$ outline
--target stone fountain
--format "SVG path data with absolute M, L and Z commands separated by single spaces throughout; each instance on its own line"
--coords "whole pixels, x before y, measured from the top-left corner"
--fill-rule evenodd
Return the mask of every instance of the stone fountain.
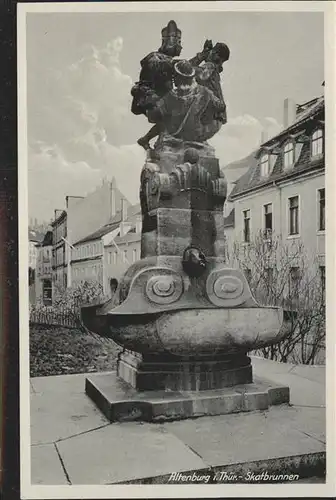
M 118 357 L 116 372 L 87 376 L 86 393 L 111 421 L 140 419 L 151 421 L 266 409 L 272 404 L 289 403 L 289 388 L 253 380 L 251 361 L 247 355 L 249 351 L 276 343 L 285 335 L 282 309 L 275 307 L 261 307 L 256 303 L 243 272 L 226 266 L 223 207 L 226 197 L 226 183 L 213 149 L 207 141 L 226 123 L 226 108 L 220 85 L 221 66 L 229 57 L 228 46 L 206 41 L 202 52 L 189 61 L 173 59 L 179 54 L 181 33 L 172 20 L 162 31 L 163 46 L 143 59 L 140 80 L 134 87 L 132 111 L 136 114 L 144 113 L 154 126 L 138 143 L 147 150 L 147 158 L 141 174 L 140 198 L 142 214 L 141 259 L 130 266 L 120 281 L 112 299 L 105 304 L 82 308 L 82 319 L 88 329 L 112 340 L 124 348 Z M 158 137 L 152 149 L 148 141 Z

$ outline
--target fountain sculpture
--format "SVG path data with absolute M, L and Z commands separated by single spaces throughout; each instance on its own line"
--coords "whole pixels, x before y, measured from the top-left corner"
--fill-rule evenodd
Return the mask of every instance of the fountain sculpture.
M 285 387 L 275 387 L 263 381 L 253 384 L 251 360 L 247 355 L 249 351 L 278 342 L 284 334 L 282 309 L 274 307 L 260 307 L 253 297 L 243 272 L 226 266 L 224 255 L 225 244 L 223 207 L 226 197 L 227 186 L 214 150 L 207 142 L 226 122 L 226 108 L 220 85 L 220 75 L 223 63 L 229 59 L 230 52 L 226 44 L 206 41 L 203 50 L 189 61 L 173 59 L 181 52 L 181 32 L 172 20 L 162 31 L 162 47 L 142 60 L 140 80 L 132 89 L 133 100 L 132 111 L 136 114 L 144 113 L 153 126 L 149 132 L 137 142 L 147 150 L 147 159 L 142 171 L 140 193 L 142 216 L 141 259 L 130 266 L 120 281 L 112 299 L 103 305 L 82 308 L 82 319 L 88 329 L 113 340 L 124 348 L 117 361 L 117 372 L 89 376 L 86 381 L 86 392 L 111 421 L 129 419 L 157 420 L 179 418 L 267 408 L 271 404 L 289 402 L 289 390 Z M 149 142 L 158 136 L 153 149 Z

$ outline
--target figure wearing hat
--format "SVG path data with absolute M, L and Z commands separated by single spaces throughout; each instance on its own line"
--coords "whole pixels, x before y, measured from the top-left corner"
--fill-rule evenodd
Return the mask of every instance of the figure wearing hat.
M 224 111 L 221 112 L 216 116 L 221 125 L 227 123 L 226 107 L 222 92 L 221 86 L 220 75 L 223 70 L 223 63 L 230 59 L 230 51 L 227 45 L 223 43 L 216 43 L 207 54 L 204 63 L 199 66 L 199 59 L 197 56 L 189 61 L 195 66 L 196 76 L 196 81 L 201 85 L 205 86 L 215 94 L 215 96 L 221 100 L 224 106 Z M 208 44 L 212 46 L 211 40 Z
M 162 29 L 162 42 L 161 46 L 158 50 L 147 55 L 141 62 L 141 70 L 138 82 L 133 87 L 131 91 L 133 98 L 131 110 L 135 114 L 147 114 L 147 111 L 153 107 L 155 103 L 172 89 L 173 85 L 173 69 L 176 59 L 180 54 L 182 49 L 181 40 L 181 31 L 177 26 L 175 21 L 170 21 L 166 27 Z M 138 140 L 138 144 L 148 150 L 150 140 L 159 135 L 159 128 L 155 125 L 147 134 Z M 211 47 L 208 41 L 206 41 L 202 52 L 198 53 L 194 58 L 195 64 L 199 64 L 205 60 Z

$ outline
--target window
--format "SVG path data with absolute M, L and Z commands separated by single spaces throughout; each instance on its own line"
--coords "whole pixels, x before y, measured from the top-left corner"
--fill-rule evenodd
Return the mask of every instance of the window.
M 113 264 L 116 264 L 117 262 L 117 251 L 114 251 L 113 254 Z
M 291 167 L 294 163 L 294 144 L 291 142 L 290 142 L 286 144 L 284 150 L 284 168 L 286 169 Z
M 289 235 L 298 235 L 299 233 L 299 199 L 298 195 L 293 197 L 289 198 Z
M 323 130 L 319 129 L 314 132 L 312 136 L 311 149 L 311 153 L 312 157 L 314 157 L 319 156 L 323 154 Z
M 123 263 L 127 263 L 127 250 L 124 250 L 123 253 Z
M 47 306 L 52 304 L 52 284 L 51 280 L 44 280 L 43 283 L 43 304 Z
M 135 249 L 133 249 L 133 261 L 134 263 L 137 259 L 137 250 Z
M 272 203 L 270 203 L 264 205 L 264 236 L 269 239 L 271 235 L 273 230 L 273 226 L 272 207 Z
M 247 243 L 250 242 L 250 210 L 247 210 L 243 211 L 243 241 Z
M 263 177 L 267 177 L 269 174 L 269 156 L 270 155 L 266 154 L 262 156 L 260 160 L 260 168 L 261 176 Z
M 318 190 L 318 230 L 321 231 L 325 231 L 325 188 Z

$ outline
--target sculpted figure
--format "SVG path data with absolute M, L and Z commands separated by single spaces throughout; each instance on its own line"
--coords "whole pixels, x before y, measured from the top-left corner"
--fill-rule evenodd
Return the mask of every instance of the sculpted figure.
M 154 104 L 152 108 L 147 110 L 147 116 L 150 122 L 158 124 L 162 133 L 184 141 L 190 141 L 203 142 L 214 135 L 212 124 L 216 121 L 218 116 L 225 112 L 225 106 L 224 101 L 215 96 L 215 94 L 205 86 L 198 83 L 195 79 L 196 72 L 190 61 L 182 60 L 174 64 L 175 78 L 174 76 L 175 87 L 166 94 Z
M 162 29 L 162 45 L 158 50 L 147 55 L 141 62 L 141 70 L 139 80 L 132 88 L 131 93 L 133 97 L 132 108 L 132 112 L 137 115 L 142 114 L 146 115 L 148 110 L 152 109 L 157 101 L 173 88 L 173 68 L 177 58 L 180 54 L 182 49 L 181 40 L 181 32 L 174 21 L 170 21 L 166 27 Z M 150 147 L 149 142 L 159 134 L 160 130 L 158 125 L 154 125 L 147 134 L 138 140 L 138 144 L 147 149 Z M 204 45 L 203 51 L 197 54 L 193 59 L 195 65 L 198 65 L 206 59 L 213 45 L 207 40 Z
M 213 92 L 216 97 L 222 102 L 224 109 L 215 116 L 215 123 L 212 123 L 210 116 L 209 127 L 209 133 L 213 132 L 212 136 L 218 131 L 222 124 L 227 123 L 226 107 L 221 87 L 220 75 L 223 70 L 223 63 L 229 59 L 230 55 L 230 51 L 227 45 L 223 43 L 216 43 L 214 47 L 209 51 L 203 64 L 195 68 L 196 70 L 196 81 L 201 85 L 203 85 Z M 195 66 L 199 65 L 199 60 L 197 57 L 189 61 Z

